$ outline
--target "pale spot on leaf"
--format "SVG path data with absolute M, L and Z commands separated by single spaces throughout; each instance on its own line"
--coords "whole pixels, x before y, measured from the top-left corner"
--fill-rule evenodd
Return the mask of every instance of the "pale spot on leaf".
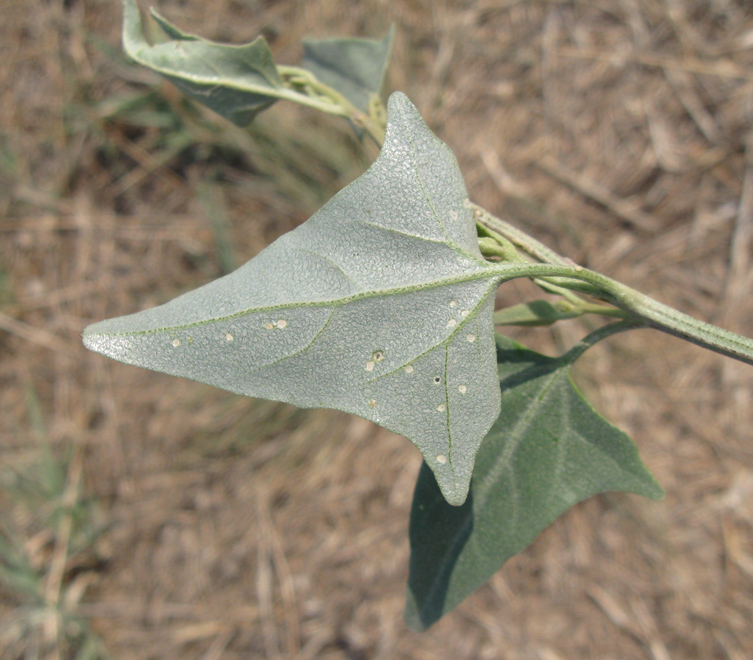
M 286 327 L 287 325 L 287 321 L 283 319 L 279 319 L 276 324 L 278 328 L 282 329 Z
M 437 410 L 440 412 L 444 412 L 446 408 L 444 404 L 441 404 L 437 406 Z
M 450 328 L 454 327 L 457 325 L 457 321 L 454 319 L 450 319 L 447 323 L 447 327 Z
M 467 386 L 465 385 L 461 385 L 458 387 L 458 391 L 462 394 L 465 394 L 467 391 Z
M 441 464 L 446 464 L 447 462 L 447 458 L 445 455 L 441 454 L 436 456 L 436 461 Z
M 469 343 L 473 343 L 474 342 L 476 338 L 475 335 L 468 334 L 466 338 Z
M 234 340 L 233 334 L 227 333 L 225 337 L 226 341 L 231 342 Z
M 179 339 L 176 338 L 172 340 L 172 346 L 177 348 L 178 347 L 179 347 L 181 343 Z
M 375 367 L 375 363 L 374 361 L 370 361 L 366 363 L 365 368 L 366 371 L 369 372 L 373 371 L 373 370 Z
M 405 368 L 406 373 L 411 373 L 414 371 L 414 367 L 411 365 L 407 365 Z

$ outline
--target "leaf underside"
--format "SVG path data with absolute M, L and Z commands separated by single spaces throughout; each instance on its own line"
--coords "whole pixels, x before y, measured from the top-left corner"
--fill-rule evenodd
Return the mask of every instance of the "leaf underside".
M 626 491 L 659 500 L 664 493 L 642 462 L 632 440 L 598 414 L 583 398 L 570 379 L 570 364 L 567 359 L 542 356 L 498 334 L 497 341 L 499 378 L 502 394 L 501 413 L 479 449 L 468 498 L 462 507 L 448 507 L 430 470 L 423 464 L 416 486 L 410 520 L 411 561 L 405 616 L 407 624 L 416 631 L 428 628 L 489 579 L 511 557 L 525 549 L 543 529 L 574 504 L 594 494 L 609 491 Z
M 84 330 L 84 345 L 120 361 L 204 382 L 241 394 L 291 403 L 304 408 L 321 407 L 338 409 L 361 416 L 409 438 L 421 451 L 448 502 L 458 506 L 465 500 L 477 449 L 499 412 L 500 395 L 496 371 L 492 316 L 498 274 L 481 256 L 461 174 L 451 150 L 433 135 L 405 94 L 394 93 L 388 105 L 388 128 L 382 152 L 370 169 L 297 229 L 283 236 L 235 272 L 157 308 L 95 324 Z
M 123 28 L 123 47 L 128 56 L 140 64 L 164 76 L 195 101 L 208 107 L 239 126 L 246 126 L 256 114 L 276 101 L 284 88 L 266 41 L 261 36 L 251 43 L 237 46 L 215 43 L 183 32 L 153 10 L 152 15 L 166 40 L 151 45 L 144 36 L 139 10 L 135 0 L 123 0 L 124 19 Z
M 123 44 L 125 52 L 135 61 L 167 78 L 187 96 L 240 126 L 247 126 L 256 115 L 280 99 L 304 102 L 307 96 L 285 86 L 266 41 L 262 36 L 250 43 L 241 45 L 220 44 L 182 31 L 152 9 L 151 16 L 154 22 L 146 27 L 157 33 L 153 44 L 146 38 L 136 0 L 124 0 Z M 366 111 L 371 95 L 380 93 L 392 43 L 392 29 L 383 40 L 361 39 L 339 39 L 311 40 L 304 42 L 304 67 L 327 85 L 338 91 L 362 111 Z
M 320 81 L 336 90 L 362 111 L 367 111 L 371 95 L 381 94 L 382 87 L 390 54 L 394 32 L 391 28 L 386 37 L 381 41 L 370 39 L 346 38 L 320 39 L 322 40 L 307 39 L 303 41 L 304 53 L 303 66 L 317 77 Z

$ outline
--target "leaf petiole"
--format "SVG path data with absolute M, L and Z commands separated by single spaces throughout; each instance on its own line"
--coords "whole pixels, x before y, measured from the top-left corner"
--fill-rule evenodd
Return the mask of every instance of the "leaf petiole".
M 577 302 L 565 301 L 550 302 L 546 300 L 537 300 L 508 307 L 496 311 L 494 315 L 494 322 L 495 326 L 511 325 L 528 327 L 552 325 L 558 321 L 572 319 L 588 314 L 595 314 L 622 319 L 626 319 L 630 317 L 625 311 L 602 305 L 592 304 L 578 299 Z
M 489 265 L 499 270 L 501 281 L 522 277 L 540 278 L 563 277 L 572 280 L 580 280 L 597 289 L 606 300 L 630 314 L 629 320 L 646 327 L 651 327 L 681 338 L 713 351 L 753 365 L 753 340 L 738 334 L 701 321 L 657 301 L 631 288 L 603 275 L 576 265 L 571 266 L 555 264 L 500 264 Z
M 623 320 L 606 325 L 593 331 L 582 339 L 558 359 L 564 364 L 573 364 L 584 352 L 597 343 L 614 335 L 626 331 L 640 328 L 640 325 L 628 320 Z
M 357 126 L 366 132 L 380 148 L 383 144 L 385 133 L 385 124 L 381 124 L 371 113 L 367 114 L 361 111 L 344 96 L 330 86 L 323 83 L 311 72 L 299 67 L 282 65 L 277 64 L 277 69 L 284 84 L 295 93 L 301 94 L 318 102 L 317 105 L 309 104 L 324 112 L 349 119 Z

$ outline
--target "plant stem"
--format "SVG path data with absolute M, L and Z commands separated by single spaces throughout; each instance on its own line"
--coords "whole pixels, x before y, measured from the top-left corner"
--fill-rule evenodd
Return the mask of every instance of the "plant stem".
M 607 300 L 617 307 L 630 313 L 630 320 L 681 338 L 708 349 L 753 365 L 753 340 L 696 319 L 657 301 L 629 287 L 596 272 L 577 266 L 566 266 L 554 264 L 505 264 L 501 263 L 496 265 L 503 281 L 519 277 L 562 277 L 583 281 L 600 290 Z
M 593 331 L 585 337 L 560 357 L 560 360 L 568 364 L 572 364 L 588 349 L 597 343 L 616 334 L 641 327 L 633 322 L 629 321 L 619 321 L 601 327 Z
M 484 233 L 504 242 L 513 244 L 527 254 L 540 262 L 561 265 L 574 265 L 572 261 L 560 255 L 524 232 L 503 220 L 493 215 L 478 205 L 471 202 L 475 220 Z M 573 289 L 595 297 L 600 297 L 599 290 L 581 281 L 562 279 L 541 278 L 533 280 L 539 287 L 548 292 L 563 296 L 572 301 L 572 296 L 567 289 Z
M 524 232 L 503 220 L 493 215 L 472 201 L 470 205 L 473 211 L 476 222 L 487 230 L 500 235 L 531 256 L 543 263 L 566 265 L 572 263 L 568 259 L 560 255 Z
M 559 301 L 554 303 L 544 300 L 537 300 L 508 307 L 499 310 L 494 313 L 494 325 L 513 325 L 526 327 L 551 325 L 560 320 L 574 319 L 587 314 L 596 314 L 625 320 L 631 316 L 623 310 L 608 306 L 589 303 L 579 299 L 575 302 L 568 301 Z
M 696 319 L 635 290 L 613 282 L 626 293 L 621 299 L 613 301 L 615 305 L 630 312 L 634 316 L 644 321 L 646 325 L 689 341 L 698 345 L 749 364 L 753 364 L 753 341 L 749 338 Z
M 529 277 L 546 290 L 565 295 L 564 289 L 572 289 L 603 299 L 630 314 L 631 321 L 674 335 L 711 350 L 753 365 L 753 340 L 695 319 L 609 278 L 576 265 L 527 234 L 493 215 L 478 205 L 471 203 L 475 219 L 492 237 L 499 236 L 503 252 L 509 252 L 509 242 L 543 264 L 504 263 L 498 264 L 503 278 Z M 365 130 L 379 147 L 384 143 L 385 129 L 382 123 L 353 106 L 346 98 L 330 87 L 322 83 L 312 74 L 304 69 L 289 67 L 277 67 L 292 92 L 305 98 L 315 97 L 310 104 L 326 112 L 346 117 Z M 305 89 L 305 95 L 295 90 L 296 85 Z M 328 103 L 321 103 L 317 97 L 325 98 Z M 511 269 L 519 272 L 513 275 Z
M 277 65 L 278 72 L 286 85 L 296 96 L 295 101 L 301 104 L 312 106 L 327 113 L 347 118 L 367 133 L 377 146 L 381 147 L 383 143 L 386 129 L 371 117 L 352 104 L 348 99 L 331 87 L 318 80 L 315 75 L 305 69 L 293 66 Z

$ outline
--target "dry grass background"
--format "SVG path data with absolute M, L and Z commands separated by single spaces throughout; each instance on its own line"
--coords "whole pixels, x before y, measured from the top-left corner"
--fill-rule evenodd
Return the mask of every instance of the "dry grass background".
M 61 610 L 88 618 L 112 658 L 281 659 L 640 659 L 753 657 L 753 370 L 652 331 L 620 336 L 592 351 L 582 362 L 581 383 L 609 418 L 633 435 L 668 496 L 659 504 L 624 495 L 594 497 L 569 511 L 457 610 L 424 635 L 409 632 L 401 620 L 408 557 L 407 516 L 420 457 L 408 442 L 350 416 L 234 397 L 204 386 L 112 363 L 81 348 L 79 334 L 88 322 L 154 305 L 218 276 L 296 225 L 368 164 L 343 126 L 281 103 L 262 115 L 249 135 L 184 105 L 174 91 L 120 56 L 118 3 L 102 0 L 3 0 L 0 48 L 0 475 L 29 474 L 49 446 L 64 470 L 55 495 L 67 506 L 55 526 L 40 523 L 46 505 L 34 508 L 6 491 L 0 497 L 1 532 L 17 539 L 38 580 L 36 615 L 16 590 L 0 589 L 0 657 L 74 658 L 77 642 L 63 643 L 72 625 L 50 613 Z M 381 36 L 392 21 L 398 26 L 390 86 L 405 91 L 459 158 L 472 199 L 576 260 L 706 320 L 753 335 L 753 9 L 747 0 L 439 1 L 196 0 L 161 2 L 158 7 L 181 26 L 219 40 L 243 41 L 265 33 L 279 61 L 296 63 L 304 34 Z M 99 540 L 67 549 L 78 523 L 65 511 L 95 497 Z M 525 342 L 552 352 L 572 343 L 584 330 L 572 322 L 550 331 L 526 332 Z M 515 285 L 501 291 L 512 301 Z

